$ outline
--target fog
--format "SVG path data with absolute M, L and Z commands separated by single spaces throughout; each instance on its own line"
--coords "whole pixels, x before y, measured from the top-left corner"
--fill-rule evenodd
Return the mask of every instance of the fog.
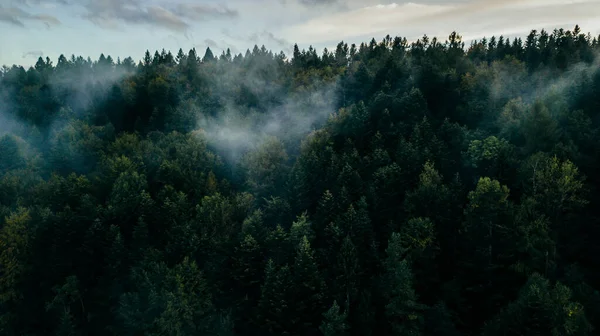
M 158 67 L 157 73 L 152 75 L 164 81 L 177 104 L 162 114 L 178 111 L 169 122 L 180 126 L 164 127 L 164 131 L 195 132 L 206 139 L 210 148 L 229 163 L 238 163 L 245 154 L 260 147 L 265 141 L 274 137 L 283 143 L 285 149 L 292 158 L 297 154 L 302 139 L 311 132 L 322 127 L 331 115 L 337 112 L 342 79 L 336 74 L 324 80 L 310 74 L 303 78 L 294 78 L 289 61 L 283 55 L 256 48 L 245 56 L 237 55 L 238 60 L 219 60 L 212 63 L 200 62 L 193 75 L 201 79 L 202 91 L 191 98 L 186 88 L 191 83 L 176 77 L 175 71 Z M 128 66 L 116 65 L 102 55 L 99 61 L 87 62 L 83 57 L 60 59 L 46 83 L 38 88 L 43 94 L 48 86 L 53 94 L 39 106 L 23 107 L 21 103 L 28 100 L 28 92 L 17 92 L 6 85 L 0 89 L 0 135 L 14 134 L 45 151 L 57 146 L 59 138 L 69 139 L 86 134 L 109 134 L 111 125 L 107 122 L 106 114 L 113 113 L 114 106 L 104 104 L 112 98 L 111 90 L 117 86 L 128 104 L 144 104 L 139 97 L 129 97 L 126 93 L 137 85 L 134 80 L 130 83 L 125 79 L 143 76 L 143 67 L 135 69 L 131 58 Z M 570 109 L 567 97 L 573 89 L 584 85 L 600 67 L 600 58 L 596 54 L 593 62 L 570 65 L 566 70 L 528 70 L 524 64 L 508 60 L 475 66 L 474 77 L 487 86 L 490 111 L 500 111 L 512 98 L 519 97 L 526 107 L 539 100 L 553 102 L 555 109 Z M 27 81 L 36 81 L 35 76 L 44 76 L 44 69 L 39 69 L 39 75 L 32 70 L 23 69 L 19 75 L 25 76 Z M 166 125 L 149 125 L 134 130 L 146 132 Z M 500 114 L 484 116 L 500 123 L 505 122 Z M 75 120 L 83 120 L 94 126 L 84 130 Z M 76 165 L 80 165 L 81 157 L 65 154 Z M 126 113 L 127 107 L 114 113 Z M 167 95 L 164 89 L 156 93 Z M 145 111 L 154 117 L 155 111 Z M 523 114 L 512 118 L 524 118 Z
M 338 85 L 337 81 L 332 83 L 321 83 L 309 91 L 296 93 L 284 98 L 280 105 L 269 107 L 264 113 L 255 110 L 243 111 L 231 101 L 227 102 L 225 109 L 220 112 L 216 118 L 203 115 L 198 118 L 198 127 L 218 153 L 231 161 L 237 161 L 249 150 L 259 147 L 265 140 L 273 136 L 279 139 L 284 143 L 293 147 L 299 146 L 301 138 L 312 131 L 321 127 L 332 113 L 336 112 L 336 105 Z

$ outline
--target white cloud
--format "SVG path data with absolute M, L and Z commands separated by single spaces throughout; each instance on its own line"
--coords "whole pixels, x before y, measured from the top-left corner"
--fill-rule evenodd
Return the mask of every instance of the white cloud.
M 402 23 L 414 19 L 447 11 L 454 7 L 445 5 L 425 5 L 410 3 L 399 5 L 394 3 L 392 4 L 371 6 L 323 17 L 319 17 L 300 24 L 286 28 L 282 33 L 287 39 L 300 43 L 313 43 L 326 42 L 332 40 L 338 40 L 370 34 L 376 34 L 387 32 L 393 34 Z
M 485 0 L 466 3 L 450 3 L 433 5 L 412 3 L 400 4 L 395 3 L 376 5 L 315 18 L 303 23 L 287 27 L 282 34 L 286 39 L 300 43 L 320 44 L 345 39 L 360 38 L 361 40 L 368 36 L 379 38 L 388 34 L 404 36 L 410 39 L 426 34 L 430 36 L 437 36 L 443 40 L 451 31 L 459 31 L 466 39 L 503 34 L 507 35 L 526 34 L 532 29 L 551 28 L 566 25 L 570 28 L 579 22 L 584 31 L 600 32 L 600 1 L 594 0 L 502 0 Z
M 264 45 L 276 52 L 283 50 L 289 55 L 287 47 L 297 42 L 302 49 L 311 44 L 317 48 L 334 47 L 341 40 L 351 43 L 367 42 L 372 36 L 379 40 L 388 34 L 413 40 L 426 34 L 444 40 L 453 31 L 459 32 L 465 40 L 494 35 L 525 35 L 532 29 L 571 28 L 578 23 L 584 32 L 600 33 L 600 0 L 405 0 L 394 0 L 351 0 L 339 0 L 327 6 L 302 5 L 299 0 L 53 0 L 0 0 L 0 24 L 4 34 L 0 34 L 0 44 L 11 48 L 0 48 L 0 64 L 29 63 L 29 58 L 23 59 L 22 55 L 32 50 L 41 50 L 54 60 L 62 53 L 97 57 L 101 52 L 115 56 L 141 58 L 145 50 L 170 49 L 175 53 L 180 46 L 184 51 L 209 39 L 214 40 L 221 48 L 228 47 L 243 52 L 255 44 Z M 214 20 L 209 12 L 220 14 L 222 20 Z M 102 29 L 111 25 L 121 30 Z M 53 27 L 45 30 L 42 22 Z M 86 17 L 101 25 L 92 24 Z M 15 13 L 13 7 L 22 10 Z

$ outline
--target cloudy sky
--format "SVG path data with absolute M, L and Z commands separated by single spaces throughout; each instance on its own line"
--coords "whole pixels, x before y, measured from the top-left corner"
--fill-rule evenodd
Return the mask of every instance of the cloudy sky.
M 320 49 L 334 46 L 341 40 L 351 43 L 371 40 L 374 36 L 378 41 L 387 34 L 406 37 L 411 40 L 424 34 L 445 38 L 455 29 L 467 40 L 502 34 L 510 36 L 525 35 L 532 29 L 563 27 L 571 29 L 577 23 L 585 32 L 600 33 L 600 0 L 414 0 L 410 2 L 387 0 L 0 0 L 0 64 L 32 65 L 41 56 L 48 56 L 55 61 L 60 54 L 89 56 L 95 59 L 102 53 L 123 57 L 131 56 L 138 61 L 146 50 L 166 49 L 175 52 L 180 48 L 186 50 L 196 46 L 202 56 L 207 45 L 217 53 L 229 47 L 236 54 L 259 44 L 276 51 L 282 50 L 289 54 L 294 42 L 304 49 L 312 45 Z

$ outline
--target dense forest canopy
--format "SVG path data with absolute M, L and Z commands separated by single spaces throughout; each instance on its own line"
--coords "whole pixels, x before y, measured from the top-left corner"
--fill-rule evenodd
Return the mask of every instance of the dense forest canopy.
M 443 41 L 425 36 L 412 43 L 399 36 L 357 45 L 340 42 L 334 50 L 294 49 L 292 56 L 256 47 L 242 55 L 187 52 L 147 51 L 143 60 L 60 56 L 56 62 L 40 58 L 33 68 L 3 67 L 0 72 L 0 335 L 483 335 L 600 335 L 600 174 L 600 38 L 575 30 L 533 31 L 524 39 L 492 37 L 466 44 L 456 32 Z

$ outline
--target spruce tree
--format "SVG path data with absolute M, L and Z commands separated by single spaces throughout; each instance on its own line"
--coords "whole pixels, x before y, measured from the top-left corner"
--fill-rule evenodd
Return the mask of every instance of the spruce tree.
M 332 305 L 323 315 L 323 320 L 319 328 L 323 336 L 342 336 L 348 334 L 348 327 L 346 321 L 347 316 L 345 312 L 341 312 L 340 307 L 335 300 Z

